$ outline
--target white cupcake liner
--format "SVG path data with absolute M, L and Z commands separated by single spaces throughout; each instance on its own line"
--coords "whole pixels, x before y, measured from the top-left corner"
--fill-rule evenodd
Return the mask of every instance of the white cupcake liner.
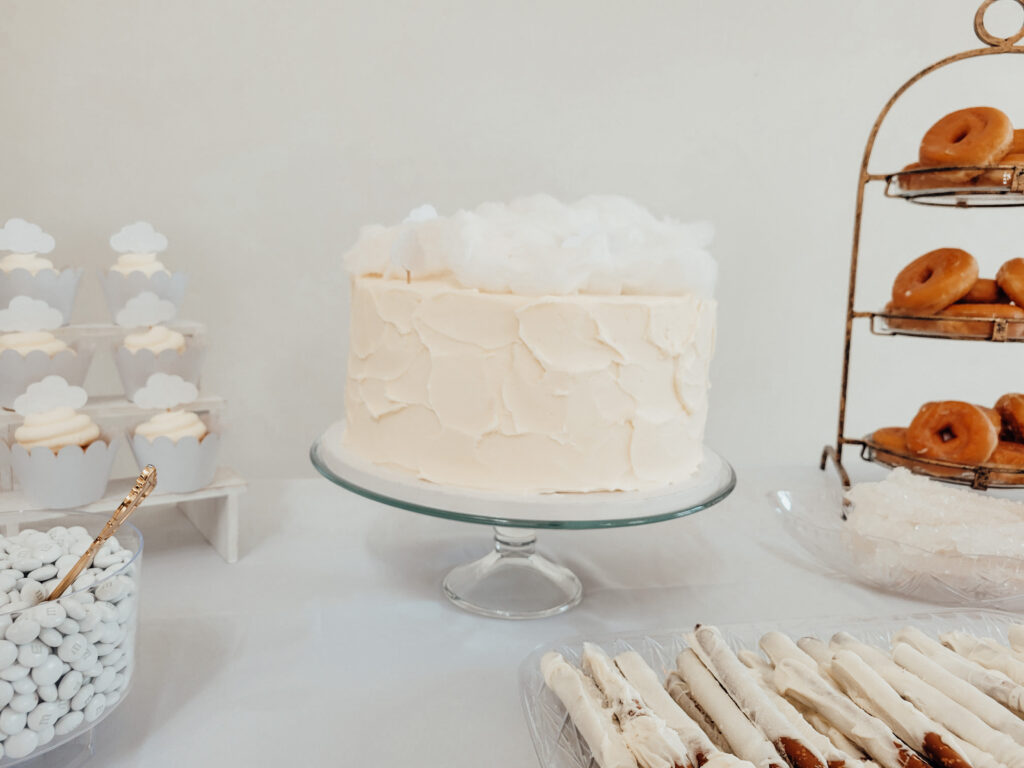
M 62 377 L 74 386 L 81 386 L 87 374 L 95 349 L 95 344 L 80 338 L 70 344 L 71 350 L 62 350 L 52 357 L 43 350 L 34 350 L 23 356 L 17 350 L 7 349 L 0 352 L 0 407 L 11 409 L 16 398 L 25 392 L 30 384 L 37 382 L 50 375 L 57 375 Z
M 12 466 L 16 478 L 24 491 L 35 504 L 50 509 L 64 509 L 87 505 L 104 497 L 114 459 L 121 442 L 120 438 L 103 435 L 84 449 L 78 446 L 65 446 L 56 455 L 50 448 L 36 447 L 30 451 L 16 442 L 10 449 Z
M 184 380 L 193 384 L 198 388 L 200 384 L 200 376 L 206 352 L 205 344 L 194 337 L 186 337 L 185 350 L 180 353 L 175 350 L 165 350 L 157 354 L 145 349 L 132 352 L 120 344 L 114 349 L 114 358 L 127 399 L 132 399 L 137 391 L 145 385 L 149 377 L 154 373 L 163 373 L 180 376 Z
M 125 306 L 129 300 L 143 292 L 150 292 L 174 304 L 176 314 L 179 310 L 185 294 L 187 274 L 178 272 L 171 274 L 160 272 L 148 276 L 141 272 L 132 272 L 126 275 L 119 272 L 109 271 L 98 274 L 111 316 L 116 321 L 117 315 Z
M 0 306 L 7 307 L 12 299 L 22 295 L 45 301 L 50 306 L 60 311 L 62 316 L 62 326 L 70 323 L 75 298 L 79 281 L 83 273 L 82 268 L 70 268 L 57 272 L 51 269 L 42 270 L 33 275 L 27 269 L 17 268 L 9 272 L 0 272 Z
M 191 436 L 182 438 L 175 442 L 166 436 L 161 436 L 152 441 L 140 435 L 131 435 L 130 445 L 140 468 L 150 464 L 157 469 L 157 486 L 154 493 L 190 492 L 204 488 L 211 483 L 216 473 L 221 437 L 220 432 L 214 432 L 213 425 L 201 441 Z

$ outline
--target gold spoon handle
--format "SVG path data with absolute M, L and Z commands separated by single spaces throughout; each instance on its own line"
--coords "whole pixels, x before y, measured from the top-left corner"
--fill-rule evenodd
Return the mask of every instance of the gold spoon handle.
M 78 577 L 92 562 L 96 554 L 106 540 L 110 538 L 156 486 L 157 474 L 154 466 L 148 464 L 137 479 L 132 489 L 120 504 L 89 547 L 46 599 L 47 601 L 59 598 Z

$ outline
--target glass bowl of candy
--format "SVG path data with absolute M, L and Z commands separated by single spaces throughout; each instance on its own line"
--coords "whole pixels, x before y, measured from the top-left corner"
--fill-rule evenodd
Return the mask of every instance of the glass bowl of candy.
M 117 707 L 129 689 L 133 671 L 143 537 L 137 528 L 126 522 L 97 552 L 90 567 L 83 571 L 61 597 L 51 601 L 45 600 L 102 530 L 107 516 L 64 512 L 33 512 L 0 516 L 0 768 L 18 764 L 82 738 Z

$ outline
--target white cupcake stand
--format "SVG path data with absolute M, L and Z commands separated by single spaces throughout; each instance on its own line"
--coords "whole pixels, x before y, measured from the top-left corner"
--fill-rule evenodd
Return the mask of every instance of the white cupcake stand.
M 706 446 L 698 473 L 685 481 L 649 491 L 612 493 L 541 494 L 509 494 L 467 490 L 434 484 L 377 466 L 342 449 L 344 422 L 335 422 L 312 446 L 309 458 L 323 477 L 350 491 L 383 504 L 421 514 L 489 526 L 494 528 L 494 549 L 480 559 L 454 568 L 443 580 L 445 597 L 462 609 L 485 616 L 509 619 L 543 618 L 567 611 L 582 601 L 582 584 L 575 573 L 536 553 L 536 529 L 569 529 L 614 528 L 655 523 L 693 514 L 724 500 L 735 488 L 736 476 L 728 461 Z
M 154 493 L 146 502 L 146 508 L 177 506 L 225 561 L 232 563 L 237 561 L 239 553 L 239 497 L 247 488 L 247 482 L 230 468 L 220 466 L 211 484 L 199 490 L 186 493 Z M 0 410 L 0 513 L 28 512 L 40 509 L 19 489 L 13 477 L 8 446 L 13 442 L 14 433 L 22 418 L 11 411 Z M 88 414 L 107 431 L 125 433 L 136 424 L 156 414 L 160 410 L 141 408 L 122 396 L 93 396 L 80 411 Z M 53 333 L 63 338 L 87 338 L 99 347 L 115 345 L 123 337 L 127 329 L 105 324 L 64 326 Z M 110 513 L 126 495 L 137 475 L 137 469 L 132 475 L 111 479 L 102 499 L 80 509 L 85 512 Z M 199 399 L 188 405 L 189 409 L 201 414 L 218 414 L 224 409 L 225 401 L 219 397 L 201 395 Z M 193 323 L 169 323 L 171 327 L 193 334 L 202 334 L 203 327 Z M 132 454 L 126 438 L 120 446 L 118 464 Z

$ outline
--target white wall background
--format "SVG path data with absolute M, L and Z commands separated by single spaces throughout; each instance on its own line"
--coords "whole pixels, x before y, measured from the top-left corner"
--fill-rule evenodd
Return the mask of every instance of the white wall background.
M 975 0 L 833 0 L 613 2 L 609 0 L 393 1 L 233 0 L 4 0 L 0 5 L 0 220 L 17 215 L 39 223 L 57 237 L 56 261 L 102 268 L 114 260 L 106 239 L 125 222 L 148 218 L 171 238 L 165 262 L 190 273 L 192 281 L 183 316 L 209 324 L 212 343 L 205 388 L 228 396 L 233 427 L 226 458 L 249 476 L 307 475 L 309 441 L 341 412 L 347 312 L 340 256 L 363 223 L 397 221 L 413 206 L 430 201 L 442 212 L 539 190 L 574 199 L 590 192 L 626 193 L 662 214 L 715 220 L 720 264 L 720 332 L 708 439 L 737 463 L 812 462 L 834 433 L 848 262 L 858 164 L 869 127 L 890 93 L 915 71 L 944 55 L 976 45 L 971 29 Z M 1021 349 L 863 338 L 854 347 L 851 430 L 909 421 L 920 401 L 937 396 L 987 400 L 1024 385 Z M 937 211 L 885 200 L 875 188 L 867 206 L 862 306 L 879 307 L 898 268 L 926 249 L 955 243 L 974 251 L 990 276 L 1004 258 L 1023 255 L 1021 209 L 983 212 Z M 970 103 L 999 105 L 1024 127 L 1023 62 L 973 63 L 922 85 L 897 110 L 881 138 L 875 170 L 892 170 L 914 159 L 918 138 L 936 117 Z M 98 286 L 90 278 L 79 300 L 79 320 L 104 318 Z M 93 384 L 112 384 L 111 371 L 97 370 Z

